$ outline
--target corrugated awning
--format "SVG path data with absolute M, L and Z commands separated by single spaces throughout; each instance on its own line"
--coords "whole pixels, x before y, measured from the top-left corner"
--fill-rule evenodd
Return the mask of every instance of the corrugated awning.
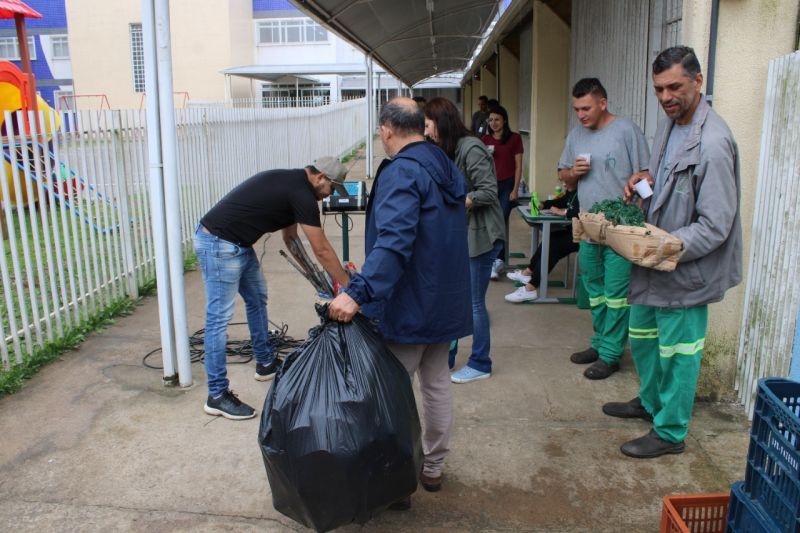
M 494 18 L 500 5 L 509 3 L 495 0 L 301 0 L 291 0 L 294 5 L 322 24 L 359 47 L 394 76 L 410 86 L 430 77 L 451 72 L 462 72 L 468 64 Z

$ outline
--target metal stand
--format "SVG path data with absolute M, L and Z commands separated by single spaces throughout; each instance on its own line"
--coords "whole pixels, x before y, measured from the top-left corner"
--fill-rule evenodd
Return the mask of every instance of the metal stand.
M 349 261 L 349 221 L 349 217 L 346 212 L 342 212 L 342 261 L 345 263 Z

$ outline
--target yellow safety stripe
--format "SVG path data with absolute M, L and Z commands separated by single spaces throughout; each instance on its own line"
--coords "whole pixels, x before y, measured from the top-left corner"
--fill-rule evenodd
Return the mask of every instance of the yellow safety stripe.
M 658 328 L 647 329 L 633 328 L 629 328 L 629 338 L 644 339 L 658 339 Z
M 596 307 L 606 302 L 606 300 L 605 296 L 597 296 L 599 297 L 589 298 L 589 302 L 591 307 Z
M 660 345 L 659 348 L 660 356 L 668 358 L 674 355 L 683 355 L 692 356 L 703 350 L 704 347 L 705 337 L 692 343 L 681 343 L 670 346 L 666 346 Z
M 607 298 L 606 303 L 608 307 L 614 309 L 618 309 L 622 308 L 629 307 L 629 302 L 628 304 L 627 298 L 613 299 Z

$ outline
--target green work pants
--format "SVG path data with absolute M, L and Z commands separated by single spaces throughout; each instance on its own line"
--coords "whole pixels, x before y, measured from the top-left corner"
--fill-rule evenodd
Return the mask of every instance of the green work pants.
M 622 355 L 627 340 L 629 307 L 627 299 L 630 277 L 631 263 L 617 254 L 610 247 L 581 240 L 579 248 L 579 258 L 582 281 L 588 295 L 591 309 L 594 334 L 590 344 L 599 354 L 599 358 L 609 364 L 617 363 Z
M 640 380 L 640 396 L 643 406 L 653 417 L 654 430 L 662 439 L 675 443 L 683 441 L 687 434 L 693 407 L 706 333 L 708 312 L 707 305 L 684 308 L 663 308 L 632 304 L 630 312 L 630 324 L 629 335 L 632 355 Z

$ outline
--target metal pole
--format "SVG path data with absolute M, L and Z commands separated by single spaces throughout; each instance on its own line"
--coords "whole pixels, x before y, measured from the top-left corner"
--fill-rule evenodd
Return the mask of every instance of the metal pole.
M 231 90 L 231 79 L 230 75 L 226 74 L 225 75 L 225 82 L 224 86 L 225 90 L 225 100 L 226 104 L 232 99 Z
M 169 0 L 156 0 L 155 7 L 156 51 L 159 82 L 158 91 L 161 131 L 161 140 L 163 159 L 163 171 L 170 275 L 174 330 L 179 382 L 182 387 L 191 386 L 192 381 L 184 282 L 184 274 L 180 212 L 180 195 L 177 166 L 177 144 L 173 98 L 172 67 L 170 35 Z
M 379 71 L 377 74 L 377 78 L 376 95 L 377 95 L 376 100 L 379 108 L 381 105 L 381 74 Z
M 375 129 L 374 120 L 374 108 L 372 74 L 372 55 L 367 55 L 365 59 L 366 65 L 366 84 L 367 124 L 366 147 L 366 173 L 368 179 L 373 177 L 373 133 Z
M 17 13 L 15 16 L 15 22 L 18 39 L 20 58 L 25 74 L 29 76 L 29 94 L 25 96 L 29 97 L 29 110 L 34 112 L 34 120 L 38 120 L 38 102 L 37 98 L 35 77 L 32 70 L 28 45 L 27 33 L 24 20 L 24 15 Z M 28 116 L 24 116 L 26 121 Z
M 346 212 L 342 212 L 342 253 L 342 262 L 349 262 L 349 217 Z
M 177 382 L 175 346 L 172 306 L 170 298 L 170 280 L 167 245 L 161 152 L 161 142 L 159 118 L 158 85 L 158 73 L 156 67 L 155 25 L 153 0 L 141 0 L 145 72 L 147 137 L 149 170 L 150 197 L 157 284 L 158 288 L 159 316 L 163 365 L 163 380 L 166 385 L 173 385 Z

